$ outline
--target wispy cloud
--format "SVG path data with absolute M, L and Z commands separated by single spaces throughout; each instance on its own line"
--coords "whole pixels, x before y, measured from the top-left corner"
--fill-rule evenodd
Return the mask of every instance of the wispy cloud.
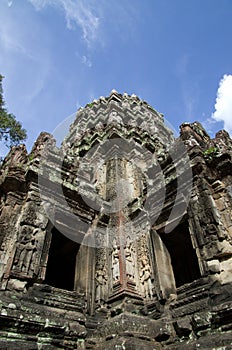
M 215 111 L 211 116 L 214 121 L 221 121 L 224 123 L 224 127 L 231 135 L 232 133 L 232 75 L 224 75 L 222 79 L 221 79 L 219 83 L 219 87 L 217 91 L 217 94 L 215 106 Z
M 191 120 L 195 117 L 195 110 L 199 100 L 199 81 L 198 77 L 192 78 L 190 74 L 191 70 L 192 59 L 190 54 L 184 53 L 179 59 L 176 64 L 175 69 L 175 74 L 178 78 L 180 85 L 180 90 L 183 104 L 184 108 L 184 117 L 186 121 Z
M 81 63 L 89 68 L 93 67 L 92 66 L 92 61 L 89 55 L 82 55 L 78 53 L 80 52 L 76 51 L 75 54 L 75 56 L 79 59 Z
M 84 39 L 89 45 L 93 42 L 98 39 L 99 17 L 95 14 L 93 9 L 91 6 L 89 1 L 83 0 L 29 0 L 36 10 L 40 10 L 47 6 L 51 6 L 61 8 L 64 12 L 68 29 L 72 29 L 76 26 L 82 29 L 83 36 Z
M 92 68 L 92 62 L 91 61 L 87 56 L 83 55 L 81 61 L 83 64 L 90 68 L 91 66 Z
M 219 129 L 216 130 L 215 128 L 215 124 L 217 124 L 217 121 L 211 117 L 201 120 L 201 123 L 204 128 L 211 137 L 214 137 L 215 132 Z M 205 116 L 203 113 L 202 118 L 205 118 Z
M 12 51 L 16 53 L 21 54 L 31 59 L 35 59 L 35 58 L 30 49 L 26 48 L 25 45 L 20 37 L 21 33 L 17 32 L 15 32 L 15 28 L 6 21 L 4 21 L 4 25 L 0 27 L 0 46 L 3 50 Z M 12 35 L 12 32 L 14 32 L 15 35 Z
M 28 17 L 26 21 L 16 12 L 13 1 L 5 1 L 5 5 L 4 3 L 0 5 L 0 17 L 1 21 L 0 32 L 0 64 L 2 72 L 7 78 L 7 81 L 14 81 L 16 87 L 19 81 L 23 78 L 20 85 L 20 89 L 18 93 L 18 99 L 21 99 L 21 103 L 28 103 L 38 96 L 41 91 L 50 72 L 51 68 L 50 56 L 48 50 L 40 45 L 37 38 L 43 34 L 43 29 L 41 30 L 36 22 L 34 22 L 32 18 Z M 44 42 L 48 42 L 48 35 L 44 38 Z M 31 29 L 33 26 L 33 32 Z M 24 13 L 28 14 L 26 11 Z

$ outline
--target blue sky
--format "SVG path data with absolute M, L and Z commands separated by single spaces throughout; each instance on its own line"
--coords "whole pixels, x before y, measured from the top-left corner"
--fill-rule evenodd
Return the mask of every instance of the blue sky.
M 232 0 L 226 0 L 97 0 L 0 0 L 0 73 L 5 76 L 3 83 L 4 95 L 8 110 L 16 115 L 28 132 L 27 149 L 31 149 L 33 143 L 41 131 L 53 132 L 56 126 L 80 107 L 101 96 L 108 96 L 111 90 L 115 89 L 119 92 L 134 93 L 152 105 L 155 109 L 164 114 L 165 118 L 177 129 L 183 121 L 201 121 L 211 136 L 224 126 L 232 135 Z

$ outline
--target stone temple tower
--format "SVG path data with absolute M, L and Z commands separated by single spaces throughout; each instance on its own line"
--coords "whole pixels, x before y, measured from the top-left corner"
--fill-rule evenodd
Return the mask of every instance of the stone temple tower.
M 198 122 L 181 124 L 180 134 L 177 138 L 164 121 L 163 116 L 135 95 L 120 94 L 113 90 L 109 97 L 99 99 L 78 110 L 76 117 L 60 147 L 56 145 L 54 137 L 47 133 L 41 133 L 28 155 L 24 145 L 13 147 L 0 167 L 0 349 L 95 349 L 99 350 L 118 349 L 126 350 L 197 349 L 232 349 L 232 161 L 232 141 L 225 131 L 218 132 L 212 140 Z

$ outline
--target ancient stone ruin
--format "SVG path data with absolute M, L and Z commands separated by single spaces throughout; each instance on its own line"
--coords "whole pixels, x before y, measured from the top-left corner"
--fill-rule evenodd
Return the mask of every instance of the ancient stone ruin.
M 220 130 L 212 140 L 199 123 L 183 123 L 180 128 L 180 135 L 176 138 L 165 123 L 163 116 L 135 95 L 119 94 L 113 90 L 108 98 L 101 97 L 79 110 L 67 136 L 59 147 L 51 134 L 41 133 L 29 155 L 24 145 L 13 147 L 1 166 L 0 179 L 0 348 L 8 350 L 61 349 L 131 350 L 232 349 L 232 141 L 227 132 Z

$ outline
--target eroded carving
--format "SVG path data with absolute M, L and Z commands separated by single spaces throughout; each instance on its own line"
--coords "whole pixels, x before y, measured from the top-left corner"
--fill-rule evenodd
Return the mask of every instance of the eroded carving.
M 118 282 L 120 278 L 119 261 L 119 246 L 117 244 L 116 239 L 114 239 L 113 242 L 112 260 L 112 269 L 113 283 Z
M 152 288 L 153 288 L 151 279 L 152 275 L 152 270 L 150 264 L 149 265 L 147 256 L 143 256 L 142 259 L 142 265 L 140 273 L 140 277 L 143 287 L 143 293 L 146 299 L 147 298 L 151 298 L 153 297 L 153 293 Z
M 126 274 L 129 280 L 130 280 L 134 281 L 135 275 L 135 270 L 134 255 L 134 251 L 133 249 L 131 240 L 129 236 L 127 238 L 126 246 L 124 252 L 125 252 L 126 268 Z

